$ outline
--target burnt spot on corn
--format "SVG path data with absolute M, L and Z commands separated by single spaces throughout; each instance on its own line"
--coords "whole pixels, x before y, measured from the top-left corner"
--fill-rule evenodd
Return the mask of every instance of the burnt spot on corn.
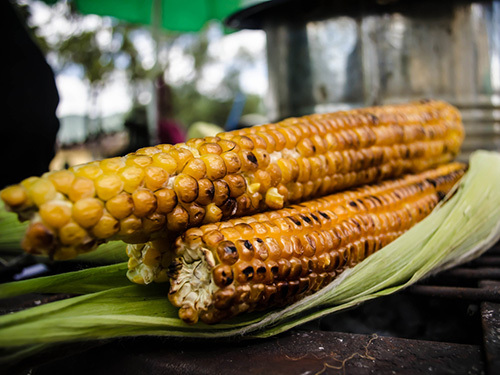
M 301 214 L 300 216 L 305 222 L 309 224 L 310 223 L 313 221 L 310 219 L 305 215 Z
M 239 255 L 236 247 L 233 242 L 229 241 L 222 241 L 217 247 L 217 254 L 219 258 L 223 263 L 231 265 L 237 262 L 239 258 Z
M 265 266 L 261 266 L 256 269 L 256 273 L 261 276 L 265 275 L 267 271 L 266 267 Z
M 329 215 L 326 214 L 326 213 L 319 211 L 318 213 L 324 218 L 328 220 L 330 219 Z
M 378 125 L 380 121 L 379 122 L 379 118 L 374 114 L 372 113 L 368 113 L 366 114 L 369 119 L 371 124 L 376 125 Z
M 232 284 L 234 280 L 233 270 L 229 267 L 219 266 L 214 271 L 214 280 L 217 285 L 222 288 L 222 287 L 226 287 Z
M 247 156 L 247 160 L 251 162 L 253 164 L 258 165 L 258 163 L 257 159 L 253 153 L 248 153 Z
M 254 273 L 254 268 L 252 266 L 248 266 L 242 270 L 243 275 L 245 276 L 247 281 L 249 281 L 253 279 L 255 272 Z
M 353 201 L 351 201 L 348 203 L 351 207 L 358 208 L 358 206 L 357 202 Z
M 250 241 L 246 240 L 244 240 L 244 245 L 247 249 L 252 251 L 254 250 L 252 245 Z
M 170 264 L 167 269 L 167 273 L 169 277 L 169 278 L 173 279 L 177 278 L 178 274 L 182 268 L 183 266 L 182 261 L 179 259 L 174 259 Z M 168 293 L 173 293 L 177 291 L 172 289 Z
M 317 222 L 319 223 L 321 221 L 319 219 L 315 214 L 311 213 L 311 217 Z
M 445 198 L 447 194 L 446 193 L 446 192 L 441 191 L 437 191 L 437 194 L 438 198 L 440 201 Z

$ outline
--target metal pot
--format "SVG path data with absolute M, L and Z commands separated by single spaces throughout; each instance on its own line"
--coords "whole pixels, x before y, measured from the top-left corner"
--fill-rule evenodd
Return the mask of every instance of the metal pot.
M 326 1 L 320 0 L 298 1 L 274 0 L 248 7 L 233 15 L 227 21 L 227 25 L 238 28 L 261 28 L 266 32 L 269 79 L 269 117 L 274 119 L 362 106 L 398 102 L 424 98 L 444 99 L 458 106 L 462 111 L 467 133 L 462 158 L 466 158 L 469 152 L 478 148 L 500 150 L 500 1 L 473 2 L 453 0 L 438 2 L 426 0 L 386 0 Z

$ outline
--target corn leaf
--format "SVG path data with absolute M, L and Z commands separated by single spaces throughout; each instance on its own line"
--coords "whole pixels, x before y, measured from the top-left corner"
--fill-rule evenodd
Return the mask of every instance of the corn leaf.
M 59 293 L 82 294 L 90 293 L 130 285 L 128 279 L 124 276 L 127 271 L 127 263 L 119 263 L 114 265 L 97 267 L 55 275 L 42 277 L 31 279 L 0 284 L 0 298 L 7 298 L 30 293 Z
M 171 306 L 166 298 L 168 285 L 164 284 L 141 286 L 136 285 L 122 286 L 119 281 L 105 289 L 106 277 L 99 281 L 97 272 L 86 274 L 96 278 L 92 287 L 86 290 L 74 278 L 72 288 L 86 294 L 36 307 L 0 317 L 0 348 L 9 349 L 9 361 L 16 357 L 16 347 L 18 357 L 51 344 L 72 341 L 143 335 L 153 335 L 210 338 L 235 336 L 244 337 L 267 337 L 328 314 L 348 308 L 367 300 L 390 294 L 408 286 L 425 277 L 479 256 L 500 238 L 500 153 L 479 151 L 471 157 L 469 170 L 447 202 L 436 209 L 424 220 L 398 239 L 353 268 L 343 273 L 341 277 L 322 290 L 286 308 L 265 313 L 253 313 L 236 318 L 225 323 L 210 326 L 203 324 L 187 325 L 178 319 L 176 309 Z M 115 279 L 123 265 L 108 269 Z M 88 277 L 82 277 L 80 283 L 88 283 Z M 31 289 L 25 285 L 25 291 Z M 61 290 L 56 287 L 51 291 Z
M 16 214 L 6 210 L 2 201 L 0 201 L 0 255 L 14 256 L 24 253 L 20 245 L 29 222 L 19 222 Z M 100 245 L 95 251 L 80 255 L 71 261 L 75 261 L 102 265 L 123 262 L 128 260 L 126 253 L 126 244 L 121 241 L 113 241 Z M 49 262 L 49 258 L 45 257 L 36 256 L 36 260 L 41 263 Z

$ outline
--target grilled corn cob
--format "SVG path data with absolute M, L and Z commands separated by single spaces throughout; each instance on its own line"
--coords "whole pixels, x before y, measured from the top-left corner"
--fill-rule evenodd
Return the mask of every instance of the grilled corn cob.
M 451 105 L 438 101 L 424 101 L 405 105 L 377 107 L 327 114 L 318 114 L 221 134 L 217 136 L 191 140 L 184 144 L 147 147 L 125 156 L 98 161 L 65 170 L 47 173 L 40 178 L 32 177 L 1 191 L 1 197 L 9 209 L 16 212 L 21 220 L 31 220 L 22 244 L 27 252 L 49 255 L 56 259 L 67 259 L 91 250 L 107 240 L 122 240 L 128 243 L 142 243 L 193 227 L 270 209 L 279 209 L 290 203 L 295 203 L 350 187 L 422 170 L 451 160 L 458 152 L 464 136 L 459 112 Z
M 353 266 L 395 239 L 430 213 L 440 199 L 444 197 L 463 174 L 465 166 L 456 162 L 416 175 L 409 175 L 400 179 L 341 193 L 280 210 L 190 229 L 177 239 L 175 246 L 175 258 L 169 268 L 170 283 L 169 300 L 179 308 L 179 317 L 186 322 L 195 323 L 199 319 L 207 323 L 215 323 L 243 312 L 291 303 L 322 288 L 347 268 Z

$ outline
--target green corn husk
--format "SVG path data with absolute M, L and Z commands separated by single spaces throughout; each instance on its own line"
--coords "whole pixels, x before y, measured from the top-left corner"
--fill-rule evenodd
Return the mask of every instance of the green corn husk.
M 127 285 L 120 282 L 120 275 L 125 279 L 124 264 L 91 269 L 79 274 L 71 273 L 53 276 L 49 283 L 46 278 L 39 278 L 40 288 L 34 280 L 31 284 L 17 282 L 5 284 L 0 287 L 0 296 L 26 293 L 32 288 L 38 292 L 68 292 L 68 289 L 87 294 L 51 303 L 0 317 L 0 346 L 4 351 L 4 362 L 13 361 L 56 344 L 73 341 L 144 335 L 209 338 L 232 337 L 246 338 L 272 336 L 306 322 L 353 306 L 368 300 L 393 293 L 406 287 L 425 277 L 477 257 L 492 246 L 500 237 L 500 153 L 478 151 L 471 157 L 469 170 L 446 203 L 438 207 L 428 217 L 402 236 L 341 276 L 324 289 L 286 308 L 267 312 L 256 312 L 238 317 L 223 323 L 209 326 L 202 323 L 187 325 L 177 318 L 177 310 L 167 300 L 168 285 Z M 107 282 L 106 278 L 113 279 L 114 283 Z M 70 288 L 65 283 L 72 282 Z
M 20 255 L 24 253 L 20 245 L 29 222 L 19 222 L 16 214 L 6 210 L 2 201 L 0 201 L 0 256 L 7 257 L 12 257 Z M 113 241 L 101 245 L 95 250 L 86 254 L 82 254 L 70 261 L 89 263 L 101 265 L 108 264 L 112 264 L 127 261 L 128 257 L 126 253 L 126 244 L 121 241 Z M 42 257 L 36 256 L 36 261 L 43 263 L 50 261 L 47 257 Z

